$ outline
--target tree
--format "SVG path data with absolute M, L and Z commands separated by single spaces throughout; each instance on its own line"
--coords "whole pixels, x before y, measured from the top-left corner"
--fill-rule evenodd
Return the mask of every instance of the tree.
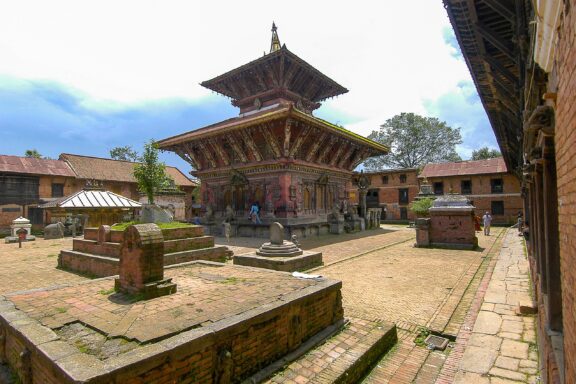
M 116 147 L 112 148 L 109 152 L 112 159 L 117 160 L 131 161 L 135 162 L 140 160 L 140 157 L 137 152 L 133 150 L 131 146 L 127 145 L 128 146 Z
M 473 151 L 471 160 L 483 160 L 500 157 L 503 155 L 499 151 L 495 149 L 491 149 L 487 147 L 483 147 L 481 148 Z
M 33 158 L 40 159 L 44 157 L 35 149 L 29 149 L 25 151 L 25 157 L 29 158 Z
M 365 166 L 368 170 L 373 171 L 389 168 L 413 168 L 420 167 L 428 163 L 449 162 L 462 160 L 455 150 L 456 145 L 462 143 L 459 128 L 452 128 L 436 118 L 425 117 L 412 113 L 402 113 L 389 119 L 380 127 L 379 131 L 373 131 L 368 138 L 386 145 L 390 146 L 390 154 L 366 160 Z
M 149 205 L 154 203 L 154 195 L 160 190 L 174 186 L 174 182 L 172 178 L 165 173 L 165 164 L 159 161 L 158 156 L 158 148 L 152 139 L 150 142 L 145 144 L 143 153 L 140 164 L 135 165 L 134 170 L 134 177 L 136 178 L 138 185 L 138 189 L 147 196 Z

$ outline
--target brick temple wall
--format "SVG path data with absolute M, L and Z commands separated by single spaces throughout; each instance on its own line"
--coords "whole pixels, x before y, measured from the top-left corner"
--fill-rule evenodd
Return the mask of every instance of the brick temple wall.
M 557 78 L 557 95 L 555 113 L 556 124 L 555 143 L 558 195 L 559 235 L 563 305 L 563 318 L 565 379 L 567 383 L 576 383 L 576 292 L 575 288 L 576 284 L 576 169 L 575 165 L 576 159 L 576 102 L 576 0 L 565 0 L 564 17 L 558 33 L 559 39 L 557 47 L 555 65 L 553 73 Z

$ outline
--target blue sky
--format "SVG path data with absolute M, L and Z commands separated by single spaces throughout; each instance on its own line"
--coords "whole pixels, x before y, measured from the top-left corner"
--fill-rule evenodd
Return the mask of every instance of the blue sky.
M 275 9 L 269 2 L 256 1 L 249 10 L 237 2 L 227 1 L 204 4 L 176 0 L 168 4 L 150 1 L 122 1 L 77 2 L 69 0 L 47 2 L 22 1 L 0 4 L 0 50 L 5 54 L 0 63 L 0 154 L 22 155 L 26 149 L 36 149 L 45 156 L 56 158 L 62 152 L 106 157 L 111 147 L 128 145 L 138 149 L 151 138 L 160 139 L 195 129 L 237 115 L 229 100 L 202 88 L 199 83 L 256 58 L 269 49 L 270 21 L 276 20 L 281 41 L 292 51 L 349 89 L 350 93 L 328 101 L 316 112 L 317 116 L 336 123 L 365 136 L 395 114 L 408 111 L 438 118 L 460 128 L 465 142 L 457 149 L 463 158 L 469 157 L 473 149 L 483 146 L 498 147 L 440 0 L 417 0 L 410 2 L 367 2 L 364 7 L 323 1 L 308 3 L 297 1 L 290 7 Z M 167 153 L 162 156 L 167 164 L 189 171 L 189 166 L 175 155 Z M 324 17 L 328 8 L 331 17 Z

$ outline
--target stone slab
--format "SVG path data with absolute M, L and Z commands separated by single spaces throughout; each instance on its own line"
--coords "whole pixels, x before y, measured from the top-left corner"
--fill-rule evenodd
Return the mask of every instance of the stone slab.
M 233 257 L 233 263 L 236 265 L 240 265 L 286 272 L 303 271 L 322 265 L 322 253 L 316 252 L 304 251 L 302 255 L 290 257 L 272 257 L 260 256 L 256 254 L 251 254 L 237 255 Z

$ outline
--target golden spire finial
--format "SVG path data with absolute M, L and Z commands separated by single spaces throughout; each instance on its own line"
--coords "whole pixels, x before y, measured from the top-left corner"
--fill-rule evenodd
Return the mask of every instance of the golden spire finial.
M 274 22 L 273 21 L 272 28 L 272 37 L 271 44 L 270 53 L 280 50 L 281 47 L 279 38 L 277 32 L 277 27 L 276 27 Z

